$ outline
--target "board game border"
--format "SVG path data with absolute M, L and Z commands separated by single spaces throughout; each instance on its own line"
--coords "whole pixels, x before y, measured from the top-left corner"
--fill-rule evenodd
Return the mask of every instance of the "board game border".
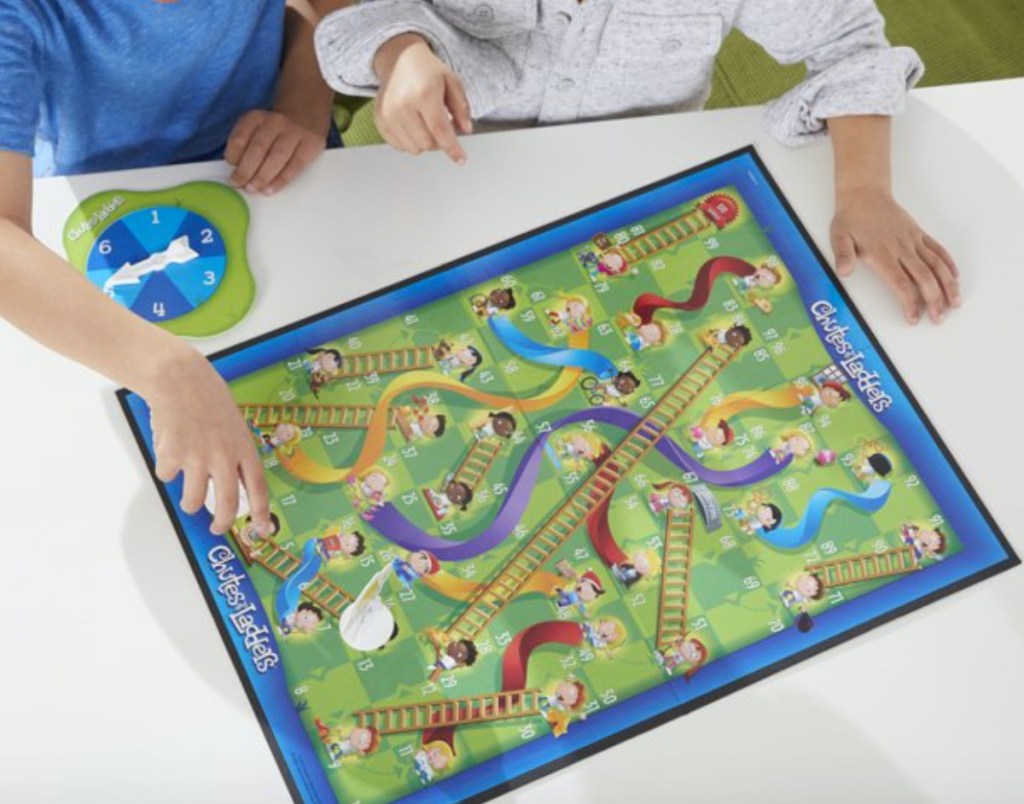
M 260 345 L 264 342 L 321 321 L 457 267 L 528 240 L 620 203 L 625 202 L 744 156 L 751 158 L 827 278 L 828 284 L 835 290 L 910 404 L 913 412 L 931 437 L 970 500 L 984 520 L 1007 557 L 992 564 L 771 663 L 676 706 L 671 706 L 621 729 L 460 800 L 469 804 L 488 801 L 553 773 L 618 744 L 678 718 L 915 611 L 1020 565 L 1022 561 L 953 455 L 860 312 L 753 145 L 748 145 L 557 219 L 516 236 L 456 258 L 438 266 L 249 339 L 207 356 L 211 363 Z M 166 486 L 155 476 L 155 464 L 130 402 L 133 392 L 121 387 L 115 394 L 183 549 L 190 566 L 293 800 L 299 804 L 307 804 L 282 752 L 282 748 L 221 616 L 212 589 L 204 583 L 200 566 Z

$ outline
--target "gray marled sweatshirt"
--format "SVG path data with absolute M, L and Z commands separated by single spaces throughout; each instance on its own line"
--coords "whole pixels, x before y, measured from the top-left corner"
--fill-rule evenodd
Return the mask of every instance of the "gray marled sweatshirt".
M 374 95 L 379 85 L 372 61 L 381 44 L 400 33 L 419 33 L 465 83 L 474 119 L 487 123 L 528 125 L 557 123 L 702 108 L 708 97 L 715 57 L 728 30 L 736 26 L 782 64 L 804 62 L 809 70 L 804 82 L 767 107 L 768 129 L 786 144 L 797 144 L 823 132 L 827 118 L 863 114 L 894 115 L 902 110 L 907 89 L 916 83 L 924 69 L 914 50 L 889 46 L 884 34 L 884 22 L 872 0 L 538 0 L 367 0 L 327 17 L 316 31 L 316 47 L 324 77 L 334 89 L 348 94 Z

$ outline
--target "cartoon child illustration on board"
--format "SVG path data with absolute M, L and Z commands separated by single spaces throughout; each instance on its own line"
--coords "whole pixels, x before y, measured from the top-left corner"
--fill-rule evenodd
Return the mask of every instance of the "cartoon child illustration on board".
M 746 534 L 752 536 L 773 531 L 781 525 L 783 517 L 781 509 L 776 505 L 762 492 L 756 492 L 745 507 L 737 508 L 734 514 L 742 531 Z
M 638 315 L 630 311 L 619 315 L 617 319 L 624 338 L 631 349 L 636 352 L 641 352 L 647 349 L 664 345 L 668 341 L 669 333 L 667 327 L 659 321 L 652 321 L 644 323 Z
M 453 472 L 445 476 L 442 489 L 425 489 L 424 494 L 428 504 L 437 520 L 443 519 L 450 513 L 454 511 L 466 511 L 474 496 L 473 489 L 464 481 L 456 478 Z
M 395 411 L 395 423 L 408 441 L 421 441 L 429 439 L 440 439 L 446 431 L 447 425 L 447 419 L 445 415 L 435 413 L 431 408 L 427 398 L 415 395 L 412 399 L 413 404 L 399 406 Z
M 575 582 L 571 588 L 566 588 L 559 586 L 554 588 L 552 597 L 557 609 L 561 610 L 571 607 L 575 607 L 583 618 L 587 617 L 587 605 L 596 602 L 598 598 L 604 595 L 606 591 L 602 582 L 598 575 L 590 569 L 579 575 L 567 561 L 562 560 L 556 566 L 556 571 L 566 579 Z
M 664 652 L 656 651 L 655 657 L 659 664 L 668 675 L 672 676 L 678 667 L 689 666 L 684 673 L 684 679 L 688 682 L 707 661 L 709 653 L 704 643 L 698 638 L 683 634 L 676 638 Z
M 455 760 L 456 752 L 452 743 L 444 739 L 438 739 L 425 743 L 413 756 L 414 771 L 421 784 L 425 786 L 434 782 L 440 776 L 450 769 Z
M 543 696 L 540 703 L 540 711 L 545 720 L 550 727 L 555 738 L 560 737 L 566 734 L 574 716 L 582 720 L 586 717 L 582 712 L 587 700 L 587 689 L 583 683 L 573 678 L 568 678 L 559 682 L 552 693 Z
M 555 440 L 554 451 L 559 463 L 564 463 L 575 468 L 583 467 L 588 463 L 596 463 L 602 455 L 606 453 L 607 448 L 596 435 L 588 432 L 570 432 Z
M 345 734 L 340 727 L 330 727 L 319 718 L 314 718 L 314 724 L 321 742 L 324 746 L 332 763 L 332 767 L 338 767 L 343 759 L 350 757 L 364 757 L 376 751 L 380 744 L 380 734 L 374 727 L 355 726 Z
M 499 438 L 510 439 L 517 429 L 517 421 L 513 415 L 507 411 L 488 412 L 487 419 L 472 428 L 472 432 L 477 441 L 489 438 Z
M 434 554 L 426 550 L 412 552 L 404 559 L 397 556 L 391 561 L 395 576 L 406 589 L 412 589 L 417 581 L 425 577 L 437 574 L 441 570 L 440 563 Z
M 271 453 L 279 449 L 289 456 L 294 449 L 301 441 L 303 437 L 301 428 L 293 422 L 278 422 L 270 433 L 265 431 L 253 420 L 249 425 L 257 439 L 261 453 Z
M 851 393 L 843 384 L 834 380 L 827 380 L 819 385 L 800 388 L 801 410 L 805 415 L 811 416 L 821 409 L 837 409 L 842 403 L 851 399 Z
M 302 364 L 309 376 L 310 387 L 315 396 L 319 396 L 319 390 L 339 376 L 343 363 L 341 352 L 337 349 L 331 348 L 320 348 L 312 350 L 307 350 L 307 356 L 303 359 Z
M 613 577 L 628 588 L 640 581 L 657 573 L 660 567 L 660 560 L 655 552 L 650 550 L 640 550 L 630 556 L 630 560 L 612 564 L 611 569 Z
M 365 537 L 358 531 L 343 531 L 339 529 L 327 533 L 316 540 L 316 549 L 325 563 L 332 561 L 339 558 L 346 559 L 354 558 L 363 554 L 366 548 Z
M 474 665 L 478 657 L 478 650 L 475 644 L 469 639 L 450 640 L 446 644 L 434 634 L 429 635 L 435 651 L 435 662 L 427 667 L 429 681 L 436 682 L 443 673 L 457 669 Z
M 780 597 L 785 606 L 789 609 L 796 607 L 801 607 L 805 608 L 813 602 L 819 601 L 824 598 L 825 587 L 820 578 L 817 574 L 804 572 L 796 576 L 796 578 L 784 587 L 780 593 Z
M 777 260 L 773 260 L 760 263 L 754 272 L 748 275 L 733 278 L 734 285 L 742 291 L 749 291 L 757 289 L 770 289 L 776 287 L 782 282 L 783 274 L 776 264 Z
M 817 574 L 805 572 L 798 575 L 791 581 L 784 586 L 780 593 L 780 598 L 788 610 L 795 613 L 795 623 L 797 630 L 803 633 L 809 632 L 814 626 L 814 621 L 809 609 L 814 603 L 823 599 L 826 591 L 825 585 Z
M 618 250 L 604 250 L 605 248 L 612 249 L 612 242 L 601 234 L 594 239 L 596 245 L 603 250 L 603 254 L 588 250 L 577 252 L 577 258 L 586 270 L 592 282 L 596 283 L 609 278 L 620 277 L 628 273 L 638 274 L 638 270 L 631 267 L 627 259 Z
M 851 468 L 856 478 L 864 483 L 869 484 L 876 480 L 886 478 L 893 470 L 893 461 L 887 453 L 884 446 L 879 440 L 865 441 L 858 450 L 854 465 Z
M 926 560 L 942 560 L 947 548 L 947 539 L 940 527 L 924 527 L 911 523 L 907 523 L 902 526 L 900 534 L 902 543 L 912 549 L 915 562 L 920 563 Z
M 588 393 L 590 403 L 594 405 L 615 404 L 623 407 L 628 406 L 631 395 L 640 387 L 642 383 L 638 376 L 631 370 L 621 370 L 613 377 L 601 380 L 593 376 L 585 377 L 581 382 L 581 388 Z
M 374 513 L 387 502 L 387 491 L 391 484 L 391 478 L 385 471 L 376 467 L 372 467 L 360 476 L 353 474 L 348 477 L 348 483 L 350 488 L 353 505 L 364 519 L 372 519 Z
M 734 283 L 739 290 L 745 294 L 747 299 L 765 314 L 771 313 L 774 305 L 765 292 L 775 289 L 782 283 L 784 276 L 782 271 L 777 264 L 777 258 L 773 257 L 758 265 L 755 271 L 751 274 L 733 279 Z
M 268 540 L 280 533 L 280 519 L 276 513 L 271 512 L 270 517 L 271 529 L 269 533 L 261 534 L 253 525 L 251 516 L 247 515 L 241 522 L 236 524 L 230 531 L 239 547 L 248 554 L 256 552 L 264 541 Z
M 699 425 L 694 425 L 689 428 L 689 432 L 695 456 L 699 459 L 703 459 L 709 452 L 732 444 L 735 438 L 735 433 L 726 420 L 722 419 L 712 426 L 705 428 Z
M 790 456 L 797 460 L 811 455 L 814 449 L 814 442 L 808 433 L 798 430 L 782 433 L 779 444 L 771 449 L 771 454 L 777 463 L 782 463 Z
M 517 305 L 513 288 L 500 287 L 492 290 L 486 294 L 475 294 L 470 300 L 470 304 L 475 314 L 481 318 L 485 318 L 514 309 Z
M 741 324 L 734 324 L 727 327 L 719 327 L 708 330 L 702 337 L 703 342 L 708 346 L 727 345 L 735 349 L 739 349 L 749 344 L 752 340 L 752 333 L 748 326 Z
M 294 633 L 305 634 L 311 634 L 318 630 L 324 620 L 323 611 L 316 605 L 307 601 L 302 601 L 294 611 L 290 612 L 281 619 L 279 625 L 282 635 L 286 637 Z
M 465 382 L 479 367 L 483 361 L 483 356 L 476 347 L 468 343 L 457 347 L 446 340 L 441 340 L 434 350 L 433 355 L 437 365 L 445 376 L 457 374 L 460 381 Z
M 675 481 L 662 481 L 651 485 L 652 490 L 648 495 L 648 504 L 651 510 L 656 516 L 666 511 L 673 510 L 683 510 L 693 504 L 693 495 L 688 486 L 683 483 Z
M 553 328 L 562 327 L 570 333 L 577 334 L 588 330 L 593 323 L 588 300 L 583 295 L 569 295 L 562 298 L 562 304 L 560 308 L 545 310 L 545 315 Z
M 583 624 L 584 636 L 595 650 L 600 650 L 610 657 L 613 650 L 621 645 L 626 640 L 626 630 L 622 623 L 616 619 L 608 617 L 592 621 L 588 621 Z

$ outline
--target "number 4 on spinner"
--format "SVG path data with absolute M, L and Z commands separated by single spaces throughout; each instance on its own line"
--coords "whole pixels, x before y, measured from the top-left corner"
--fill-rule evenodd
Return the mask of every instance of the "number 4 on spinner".
M 176 334 L 193 337 L 217 335 L 238 323 L 250 309 L 256 289 L 245 251 L 249 219 L 248 207 L 238 192 L 214 182 L 196 182 L 157 192 L 108 191 L 88 198 L 70 217 L 64 229 L 64 244 L 69 260 L 100 290 L 140 316 Z

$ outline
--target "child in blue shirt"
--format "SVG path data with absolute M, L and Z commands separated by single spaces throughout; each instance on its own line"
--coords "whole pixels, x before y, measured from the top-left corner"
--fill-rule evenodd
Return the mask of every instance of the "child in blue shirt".
M 411 154 L 440 148 L 459 164 L 467 157 L 456 136 L 480 127 L 542 125 L 701 108 L 708 97 L 715 58 L 730 28 L 740 29 L 781 63 L 805 63 L 807 79 L 767 108 L 767 126 L 783 143 L 796 144 L 830 133 L 836 166 L 836 209 L 831 240 L 839 274 L 849 276 L 858 257 L 878 272 L 901 302 L 908 322 L 917 323 L 923 307 L 935 323 L 960 302 L 958 269 L 947 251 L 920 227 L 892 196 L 890 174 L 890 117 L 902 109 L 907 89 L 916 83 L 924 70 L 914 50 L 891 47 L 884 36 L 884 22 L 872 0 L 365 0 L 324 20 L 317 31 L 317 50 L 326 80 L 341 92 L 377 96 L 377 125 L 386 141 Z
M 141 393 L 152 409 L 159 477 L 168 482 L 186 468 L 182 506 L 191 513 L 201 508 L 212 478 L 218 503 L 213 529 L 224 533 L 238 513 L 239 479 L 247 488 L 254 526 L 269 531 L 271 523 L 261 463 L 225 384 L 195 349 L 115 304 L 31 235 L 33 157 L 49 172 L 77 173 L 224 157 L 233 165 L 232 183 L 251 192 L 275 193 L 323 151 L 330 126 L 332 94 L 318 73 L 312 31 L 323 12 L 345 6 L 344 0 L 43 0 L 0 0 L 0 315 L 43 344 Z

